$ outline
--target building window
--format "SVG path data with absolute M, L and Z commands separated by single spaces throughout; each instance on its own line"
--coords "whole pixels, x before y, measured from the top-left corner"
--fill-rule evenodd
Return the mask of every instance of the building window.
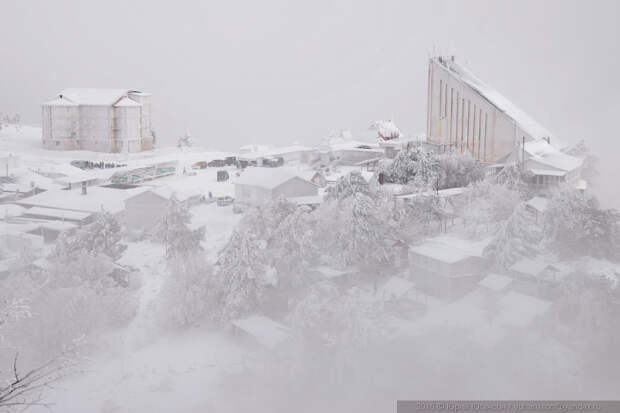
M 484 131 L 484 160 L 486 163 L 487 159 L 487 142 L 488 122 L 488 113 L 485 112 Z
M 450 96 L 450 116 L 449 135 L 449 140 L 450 144 L 452 144 L 452 140 L 453 122 L 453 107 L 454 93 L 454 89 L 452 88 L 449 90 L 451 91 Z

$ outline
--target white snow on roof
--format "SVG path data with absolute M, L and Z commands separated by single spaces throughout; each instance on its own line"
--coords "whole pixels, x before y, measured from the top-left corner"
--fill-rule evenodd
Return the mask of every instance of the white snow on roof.
M 549 130 L 544 127 L 500 93 L 488 86 L 469 69 L 462 65 L 449 59 L 443 59 L 443 63 L 439 63 L 438 59 L 434 58 L 436 62 L 443 67 L 456 77 L 478 92 L 483 97 L 512 119 L 527 133 L 534 139 L 540 139 L 544 137 L 550 137 L 554 145 L 562 146 L 562 144 L 553 136 Z
M 479 241 L 466 240 L 447 235 L 444 235 L 429 239 L 419 245 L 410 246 L 410 251 L 447 263 L 454 263 L 470 257 L 482 257 L 484 249 L 490 240 L 490 237 Z
M 581 166 L 583 162 L 581 159 L 568 155 L 560 151 L 543 139 L 526 142 L 524 148 L 525 152 L 530 156 L 529 159 L 545 164 L 563 171 L 571 171 Z
M 267 317 L 259 315 L 253 315 L 245 318 L 232 321 L 232 324 L 244 331 L 253 337 L 262 345 L 270 349 L 274 348 L 279 344 L 285 341 L 290 335 L 289 329 L 283 325 Z
M 531 207 L 535 209 L 535 210 L 539 212 L 543 212 L 547 209 L 549 201 L 547 198 L 536 196 L 526 201 L 526 205 Z
M 247 167 L 239 178 L 235 180 L 235 184 L 261 187 L 268 189 L 272 189 L 296 177 L 303 179 L 295 169 L 280 167 L 276 168 L 256 167 Z
M 124 189 L 119 189 L 94 186 L 88 188 L 86 195 L 82 195 L 80 190 L 51 190 L 29 197 L 21 199 L 16 203 L 21 205 L 36 206 L 66 210 L 71 211 L 78 211 L 95 213 L 104 210 L 108 212 L 115 213 L 124 210 L 124 200 L 143 190 L 142 188 Z
M 410 281 L 400 277 L 392 276 L 381 286 L 380 291 L 381 296 L 385 299 L 397 299 L 402 297 L 414 288 L 414 283 Z
M 139 107 L 143 105 L 127 97 L 123 97 L 122 99 L 115 104 L 113 105 L 116 107 Z
M 53 99 L 43 103 L 43 105 L 48 106 L 78 106 L 78 104 L 70 100 L 69 99 L 59 95 Z
M 46 221 L 48 222 L 44 222 L 39 225 L 40 228 L 52 230 L 57 231 L 63 231 L 68 230 L 74 228 L 78 226 L 78 224 L 72 222 L 56 221 Z
M 12 204 L 0 204 L 0 219 L 2 219 L 10 217 L 14 217 L 22 215 L 25 210 L 26 212 L 26 209 L 18 205 Z
M 535 276 L 541 273 L 541 272 L 549 267 L 554 267 L 551 264 L 540 260 L 535 260 L 528 258 L 523 258 L 512 265 L 509 269 L 525 274 Z
M 74 220 L 80 221 L 86 219 L 93 214 L 90 212 L 83 212 L 66 210 L 62 210 L 50 208 L 42 207 L 36 207 L 36 206 L 29 209 L 25 209 L 23 215 L 33 215 L 51 218 Z
M 65 97 L 78 104 L 83 105 L 112 105 L 128 93 L 128 89 L 106 89 L 84 88 L 69 88 L 62 91 L 58 96 Z
M 481 286 L 497 292 L 502 291 L 512 283 L 512 278 L 502 275 L 492 273 L 488 275 L 478 283 Z

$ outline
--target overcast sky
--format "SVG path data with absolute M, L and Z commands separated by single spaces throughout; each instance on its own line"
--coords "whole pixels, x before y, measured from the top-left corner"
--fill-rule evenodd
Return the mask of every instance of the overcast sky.
M 567 142 L 586 136 L 596 148 L 620 140 L 616 126 L 620 111 L 619 1 L 427 1 L 243 1 L 102 1 L 94 2 L 59 0 L 3 1 L 0 13 L 0 112 L 21 114 L 25 124 L 40 124 L 40 103 L 67 87 L 134 88 L 154 93 L 153 124 L 160 140 L 171 142 L 188 127 L 197 142 L 209 148 L 235 149 L 243 143 L 316 143 L 332 129 L 349 129 L 359 136 L 369 135 L 368 126 L 375 119 L 393 118 L 408 135 L 425 132 L 427 59 L 434 46 L 468 61 L 472 70 Z

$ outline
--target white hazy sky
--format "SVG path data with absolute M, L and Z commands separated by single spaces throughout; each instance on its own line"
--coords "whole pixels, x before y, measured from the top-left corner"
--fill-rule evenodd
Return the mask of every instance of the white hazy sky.
M 605 157 L 609 143 L 618 151 L 617 119 L 620 115 L 618 74 L 620 70 L 620 1 L 523 1 L 351 1 L 318 0 L 308 1 L 138 1 L 2 0 L 0 10 L 0 113 L 21 113 L 24 123 L 40 124 L 40 103 L 66 87 L 136 88 L 154 93 L 154 127 L 160 140 L 171 142 L 188 127 L 197 142 L 205 146 L 232 150 L 245 143 L 315 143 L 332 129 L 349 128 L 358 136 L 367 135 L 371 120 L 392 118 L 409 135 L 425 131 L 427 58 L 434 45 L 467 60 L 473 71 L 568 142 L 586 136 Z

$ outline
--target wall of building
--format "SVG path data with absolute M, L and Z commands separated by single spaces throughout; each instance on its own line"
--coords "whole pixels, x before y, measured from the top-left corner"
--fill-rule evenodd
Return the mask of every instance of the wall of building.
M 141 122 L 141 107 L 137 106 L 122 106 L 118 107 L 114 107 L 114 132 L 115 144 L 114 151 L 123 153 L 132 152 L 139 152 L 141 149 L 141 135 L 142 131 Z
M 42 136 L 44 148 L 52 150 L 72 150 L 79 149 L 79 115 L 77 106 L 51 105 L 42 105 Z
M 141 141 L 141 146 L 140 150 L 149 150 L 153 148 L 153 141 L 151 121 L 151 95 L 147 93 L 130 92 L 127 96 L 131 99 L 143 105 L 140 111 L 141 133 L 140 131 Z
M 491 163 L 507 153 L 513 148 L 517 134 L 515 122 L 483 97 L 475 90 L 454 75 L 441 64 L 432 58 L 429 62 L 429 81 L 427 103 L 428 107 L 427 120 L 427 133 L 428 141 L 440 146 L 442 150 L 454 149 L 461 153 L 468 150 L 476 159 L 486 163 Z
M 275 199 L 281 196 L 287 197 L 313 196 L 318 195 L 318 187 L 314 184 L 298 177 L 294 177 L 275 188 L 272 192 L 272 199 Z
M 140 194 L 125 201 L 125 210 L 123 211 L 122 218 L 128 229 L 136 231 L 145 231 L 153 228 L 160 223 L 164 215 L 168 201 L 164 198 L 157 195 L 149 191 Z
M 267 189 L 256 186 L 247 185 L 239 184 L 235 184 L 235 201 L 241 204 L 250 205 L 258 205 L 263 204 L 269 202 L 272 198 L 272 191 Z
M 102 152 L 113 152 L 114 147 L 113 140 L 113 110 L 112 106 L 93 106 L 79 105 L 79 115 L 80 143 L 81 149 Z

